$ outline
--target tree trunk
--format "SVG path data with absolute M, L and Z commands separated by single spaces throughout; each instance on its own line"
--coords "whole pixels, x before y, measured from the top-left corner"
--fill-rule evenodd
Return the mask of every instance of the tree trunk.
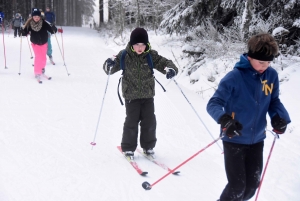
M 119 1 L 119 20 L 120 28 L 119 33 L 122 37 L 123 30 L 124 32 L 124 27 L 122 22 L 122 18 L 124 18 L 122 14 L 123 14 L 122 9 L 123 11 L 123 5 L 121 1 Z
M 248 0 L 246 1 L 245 2 L 244 19 L 243 27 L 242 29 L 243 33 L 243 37 L 244 41 L 247 41 L 249 38 L 249 33 L 250 35 L 249 30 L 250 24 L 252 20 L 253 8 L 253 0 Z
M 103 0 L 99 0 L 99 19 L 100 17 L 99 22 L 99 27 L 103 22 L 104 24 L 104 17 L 103 6 L 103 2 L 104 4 Z
M 73 13 L 72 22 L 73 26 L 76 26 L 76 1 L 73 1 L 73 10 L 72 15 Z
M 67 11 L 68 13 L 67 4 L 67 0 L 63 0 L 64 4 L 63 5 L 63 25 L 66 26 L 67 24 Z M 80 14 L 81 16 L 81 11 Z
M 31 9 L 34 8 L 35 1 L 33 0 L 31 0 Z M 30 9 L 30 14 L 32 12 Z
M 139 0 L 136 0 L 137 4 L 137 27 L 140 27 L 141 22 L 140 9 L 140 5 Z

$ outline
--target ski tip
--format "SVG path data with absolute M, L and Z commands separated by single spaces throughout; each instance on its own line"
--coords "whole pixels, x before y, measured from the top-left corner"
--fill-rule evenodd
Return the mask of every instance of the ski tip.
M 147 172 L 143 172 L 139 175 L 144 176 L 145 176 L 149 173 Z
M 146 190 L 151 190 L 152 186 L 149 184 L 151 183 L 149 183 L 146 181 L 142 183 L 142 187 Z

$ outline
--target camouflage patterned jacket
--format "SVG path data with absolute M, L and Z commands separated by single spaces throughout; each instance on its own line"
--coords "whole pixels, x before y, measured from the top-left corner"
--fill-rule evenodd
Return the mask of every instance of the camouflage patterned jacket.
M 153 50 L 143 53 L 139 55 L 131 50 L 130 44 L 128 44 L 126 48 L 127 53 L 125 59 L 125 68 L 122 80 L 122 92 L 123 96 L 126 100 L 130 100 L 146 98 L 153 98 L 155 94 L 155 80 L 147 61 L 146 54 L 151 54 L 152 60 L 153 60 L 154 68 L 155 69 L 164 74 L 166 74 L 164 68 L 166 67 L 173 68 L 178 74 L 178 70 L 172 61 L 165 58 L 159 55 L 158 55 L 157 51 Z M 120 62 L 122 51 L 116 56 L 115 62 L 116 62 L 114 66 L 111 70 L 111 74 L 117 73 L 120 69 Z M 103 65 L 104 71 L 108 74 L 105 68 L 105 64 Z

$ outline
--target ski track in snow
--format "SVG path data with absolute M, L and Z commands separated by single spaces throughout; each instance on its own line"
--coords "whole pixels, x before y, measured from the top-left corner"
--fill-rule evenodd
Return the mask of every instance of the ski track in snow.
M 0 68 L 0 90 L 1 94 L 0 105 L 0 201 L 75 201 L 122 200 L 127 201 L 176 200 L 217 200 L 226 183 L 222 151 L 216 144 L 206 150 L 179 169 L 181 173 L 177 176 L 171 175 L 155 185 L 151 191 L 145 191 L 141 185 L 145 180 L 152 184 L 168 172 L 136 153 L 136 160 L 142 169 L 150 173 L 145 177 L 139 176 L 115 147 L 120 144 L 126 108 L 120 104 L 116 92 L 120 71 L 110 77 L 96 139 L 97 145 L 92 148 L 90 143 L 93 139 L 105 88 L 107 76 L 102 69 L 103 61 L 120 51 L 123 47 L 116 47 L 101 37 L 96 31 L 86 28 L 64 27 L 65 62 L 70 74 L 68 77 L 56 39 L 61 45 L 61 35 L 52 36 L 53 56 L 56 65 L 51 65 L 47 59 L 46 73 L 53 80 L 43 80 L 43 84 L 38 84 L 34 78 L 31 56 L 26 38 L 13 38 L 12 33 L 6 33 L 5 38 L 8 69 Z M 157 83 L 155 100 L 157 123 L 157 146 L 155 150 L 158 159 L 166 164 L 172 169 L 213 141 L 212 137 L 208 133 L 174 82 L 167 80 L 164 75 L 156 71 L 154 76 L 167 88 L 165 93 Z M 287 133 L 277 140 L 261 190 L 259 200 L 284 200 L 299 201 L 300 176 L 299 171 L 300 155 L 298 151 L 299 139 L 299 125 L 297 118 L 299 111 L 299 68 L 295 65 L 291 74 L 287 67 L 280 77 L 288 77 L 289 81 L 281 83 L 282 100 L 290 113 L 293 122 L 289 126 Z M 180 86 L 215 138 L 219 136 L 219 127 L 206 112 L 206 105 L 209 97 L 203 98 L 181 85 Z M 164 44 L 164 38 L 150 33 L 153 48 L 159 46 L 159 54 L 174 60 L 169 50 L 173 47 Z M 269 133 L 265 143 L 264 157 L 266 162 L 273 138 Z M 22 62 L 20 75 L 18 75 L 21 43 Z M 3 49 L 0 49 L 0 61 L 3 62 Z M 181 75 L 182 80 L 187 80 Z

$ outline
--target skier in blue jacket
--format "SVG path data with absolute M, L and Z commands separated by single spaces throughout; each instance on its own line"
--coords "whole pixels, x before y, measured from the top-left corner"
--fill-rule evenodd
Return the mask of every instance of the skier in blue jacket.
M 0 8 L 0 22 L 1 26 L 4 20 L 4 16 L 5 16 L 3 12 L 2 12 Z
M 269 114 L 274 133 L 282 134 L 286 131 L 287 124 L 291 122 L 289 115 L 279 98 L 279 84 L 277 72 L 269 66 L 271 62 L 278 53 L 278 46 L 274 38 L 269 34 L 265 33 L 261 33 L 250 38 L 248 42 L 248 53 L 240 56 L 240 61 L 236 63 L 234 69 L 225 76 L 221 81 L 216 92 L 207 104 L 207 111 L 217 123 L 221 124 L 221 128 L 223 137 L 224 156 L 225 168 L 228 182 L 220 197 L 220 201 L 241 201 L 248 200 L 254 195 L 259 183 L 263 165 L 263 149 L 267 123 L 266 115 Z
M 54 11 L 53 13 L 50 9 L 50 7 L 46 7 L 46 12 L 44 14 L 45 18 L 44 19 L 52 25 L 54 24 L 56 19 L 55 20 L 55 16 Z

